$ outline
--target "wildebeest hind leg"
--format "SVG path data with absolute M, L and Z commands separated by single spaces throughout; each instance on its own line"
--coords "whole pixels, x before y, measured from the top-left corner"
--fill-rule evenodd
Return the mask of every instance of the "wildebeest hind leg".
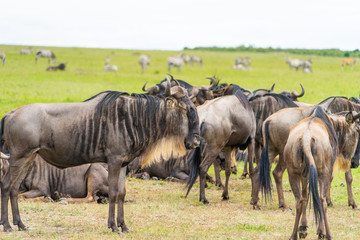
M 225 175 L 226 177 L 224 190 L 222 196 L 223 200 L 227 200 L 229 199 L 228 190 L 229 180 L 231 173 L 231 156 L 232 148 L 230 147 L 225 147 Z
M 273 176 L 275 181 L 278 195 L 279 207 L 280 208 L 287 210 L 289 210 L 285 202 L 283 190 L 283 184 L 282 180 L 283 178 L 283 174 L 286 168 L 285 160 L 284 159 L 283 154 L 279 154 L 279 161 L 275 168 L 273 172 Z M 273 160 L 275 156 L 271 156 L 272 158 Z M 269 159 L 271 159 L 270 156 Z
M 123 207 L 125 199 L 126 191 L 125 185 L 126 177 L 126 171 L 127 167 L 123 167 L 120 172 L 119 185 L 118 205 L 117 224 L 117 226 L 122 228 L 122 232 L 130 232 L 130 231 L 127 227 L 124 220 L 124 207 Z
M 35 158 L 36 154 L 29 155 L 31 156 L 16 159 L 16 157 L 11 158 L 10 161 L 10 165 L 9 169 L 10 175 L 10 185 L 9 189 L 10 193 L 10 199 L 12 211 L 13 219 L 13 224 L 18 226 L 19 230 L 26 230 L 28 229 L 23 223 L 21 220 L 19 211 L 18 202 L 18 198 L 19 188 L 21 183 L 24 179 L 26 175 L 28 170 L 32 163 L 34 158 Z

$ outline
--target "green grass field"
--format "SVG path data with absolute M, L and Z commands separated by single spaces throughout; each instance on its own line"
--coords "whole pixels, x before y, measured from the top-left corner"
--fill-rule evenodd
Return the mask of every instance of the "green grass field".
M 206 191 L 207 197 L 212 205 L 206 206 L 198 202 L 198 185 L 196 184 L 186 200 L 184 185 L 161 181 L 143 181 L 135 179 L 127 179 L 127 198 L 135 201 L 125 204 L 125 216 L 127 224 L 133 233 L 124 236 L 125 239 L 289 239 L 293 227 L 295 212 L 284 212 L 278 209 L 276 192 L 271 203 L 260 202 L 264 210 L 255 211 L 250 204 L 250 196 L 251 184 L 249 179 L 241 180 L 239 174 L 230 178 L 230 201 L 221 201 L 221 190 L 211 184 Z M 66 72 L 45 72 L 48 66 L 47 59 L 41 59 L 35 64 L 35 55 L 19 56 L 20 46 L 0 46 L 0 50 L 6 52 L 7 58 L 5 65 L 0 67 L 0 115 L 4 114 L 10 110 L 26 104 L 38 102 L 67 102 L 82 101 L 104 90 L 112 90 L 142 93 L 141 88 L 146 80 L 149 87 L 165 78 L 167 71 L 166 58 L 180 52 L 105 49 L 64 48 L 45 47 L 54 51 L 58 61 L 67 63 Z M 185 66 L 179 74 L 175 68 L 172 72 L 175 77 L 197 86 L 210 84 L 205 77 L 215 75 L 221 78 L 221 82 L 235 83 L 252 90 L 259 88 L 269 88 L 275 83 L 275 91 L 292 90 L 300 91 L 299 82 L 304 85 L 306 92 L 302 102 L 317 103 L 329 96 L 359 96 L 360 66 L 341 69 L 341 58 L 310 56 L 299 56 L 282 53 L 252 53 L 185 51 L 189 55 L 197 55 L 203 58 L 204 66 Z M 63 205 L 56 203 L 40 203 L 27 201 L 20 203 L 20 210 L 23 221 L 31 229 L 26 232 L 0 233 L 0 239 L 116 239 L 120 237 L 107 229 L 108 205 L 89 204 Z M 335 207 L 328 209 L 330 226 L 334 239 L 360 239 L 360 211 L 348 208 L 346 188 L 340 185 L 345 182 L 344 173 L 336 173 L 332 186 L 332 199 Z M 313 73 L 307 74 L 290 70 L 285 62 L 286 57 L 313 58 Z M 253 72 L 245 72 L 230 70 L 237 56 L 251 56 Z M 139 53 L 150 54 L 151 64 L 146 73 L 142 74 L 138 62 Z M 355 199 L 360 205 L 360 171 L 355 168 L 353 187 Z M 285 198 L 288 204 L 294 208 L 294 198 L 289 187 L 287 175 L 284 179 Z M 103 67 L 106 56 L 110 56 L 113 64 L 118 66 L 118 72 L 104 72 Z M 313 214 L 310 212 L 309 221 L 308 240 L 317 238 Z M 242 171 L 242 164 L 237 167 Z

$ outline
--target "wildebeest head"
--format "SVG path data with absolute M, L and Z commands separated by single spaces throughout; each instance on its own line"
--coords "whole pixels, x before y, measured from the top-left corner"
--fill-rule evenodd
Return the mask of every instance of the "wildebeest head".
M 188 149 L 199 147 L 200 141 L 199 118 L 197 112 L 196 107 L 190 99 L 185 89 L 179 85 L 171 87 L 169 78 L 165 78 L 167 79 L 167 85 L 164 96 L 165 96 L 167 109 L 172 109 L 178 111 L 182 111 L 180 112 L 186 116 L 188 123 L 188 127 L 187 136 L 185 139 L 185 147 Z
M 290 94 L 290 91 L 287 90 L 280 93 L 281 94 L 286 96 L 290 98 L 294 101 L 298 101 L 297 97 L 298 98 L 304 96 L 305 92 L 304 88 L 302 84 L 300 84 L 302 91 L 299 95 L 294 89 Z
M 354 139 L 348 139 L 347 141 L 357 141 L 356 147 L 354 155 L 351 160 L 351 168 L 356 168 L 359 166 L 360 152 L 360 125 L 359 123 L 360 113 L 352 112 L 350 112 L 346 114 L 345 118 L 347 123 L 350 125 L 354 124 L 354 128 L 356 129 L 357 137 L 356 135 Z

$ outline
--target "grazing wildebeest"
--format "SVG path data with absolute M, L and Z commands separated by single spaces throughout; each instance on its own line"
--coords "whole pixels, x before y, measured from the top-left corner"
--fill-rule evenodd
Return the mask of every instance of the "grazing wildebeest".
M 308 60 L 304 60 L 296 59 L 286 58 L 286 62 L 289 66 L 290 69 L 295 67 L 296 71 L 300 68 L 302 67 L 303 68 L 307 68 L 311 67 L 312 60 L 310 57 Z
M 251 59 L 248 57 L 242 58 L 238 57 L 240 58 L 236 58 L 235 61 L 235 66 L 239 65 L 243 65 L 246 66 L 251 65 Z
M 178 84 L 187 90 L 188 95 L 195 105 L 197 106 L 202 104 L 207 100 L 213 99 L 213 97 L 210 91 L 217 86 L 218 83 L 214 77 L 207 77 L 211 82 L 212 83 L 208 86 L 195 87 L 188 83 L 182 80 L 174 79 L 172 75 L 170 73 L 171 78 L 171 82 L 172 86 Z M 159 95 L 163 94 L 166 87 L 166 80 L 162 80 L 160 83 L 148 88 L 145 88 L 145 87 L 147 83 L 146 81 L 142 88 L 143 92 L 148 92 L 149 95 Z
M 358 60 L 357 58 L 355 59 L 344 58 L 342 61 L 342 67 L 344 68 L 346 66 L 351 66 L 352 69 L 354 65 L 357 64 Z
M 350 112 L 344 116 L 330 116 L 325 113 L 321 107 L 316 107 L 313 114 L 309 117 L 301 121 L 292 127 L 284 150 L 284 154 L 291 187 L 293 193 L 296 200 L 296 214 L 294 227 L 290 239 L 297 239 L 297 232 L 301 238 L 307 237 L 307 230 L 306 207 L 308 200 L 308 187 L 312 197 L 315 220 L 318 225 L 317 235 L 319 239 L 332 239 L 327 218 L 327 211 L 326 196 L 330 187 L 334 164 L 344 169 L 349 169 L 358 143 L 359 135 L 359 125 L 355 122 L 360 116 L 360 114 L 354 115 Z M 324 224 L 326 231 L 326 236 L 324 230 Z M 300 219 L 301 217 L 301 223 L 299 228 Z M 300 181 L 302 186 L 300 187 Z
M 48 64 L 50 64 L 50 57 L 55 65 L 56 61 L 56 57 L 52 51 L 48 50 L 37 50 L 36 53 L 35 62 L 36 64 L 39 57 L 48 58 Z
M 4 65 L 6 56 L 4 52 L 2 51 L 0 51 L 0 58 L 2 62 L 2 65 Z
M 200 147 L 195 150 L 190 158 L 195 159 L 190 162 L 197 163 L 192 165 L 191 164 L 187 195 L 194 183 L 200 173 L 200 196 L 199 200 L 205 204 L 209 203 L 205 196 L 205 192 L 206 174 L 211 164 L 212 165 L 223 148 L 225 152 L 225 173 L 226 177 L 224 189 L 221 197 L 225 200 L 229 199 L 228 190 L 229 179 L 231 172 L 230 164 L 231 160 L 231 153 L 233 148 L 238 147 L 241 149 L 248 147 L 248 155 L 250 166 L 250 171 L 252 171 L 252 165 L 254 153 L 254 142 L 256 126 L 254 114 L 246 97 L 240 90 L 233 95 L 226 96 L 205 102 L 203 105 L 198 106 L 199 119 L 201 135 L 203 139 Z
M 148 65 L 149 67 L 150 63 L 150 57 L 149 55 L 145 55 L 143 54 L 139 56 L 139 63 L 141 67 L 142 71 L 142 73 L 144 73 Z
M 203 64 L 202 58 L 198 57 L 200 56 L 193 56 L 195 55 L 191 56 L 189 61 L 191 66 L 194 66 L 192 65 L 196 62 L 199 63 L 200 66 L 203 66 Z
M 119 71 L 118 70 L 118 67 L 116 65 L 106 64 L 105 63 L 104 70 L 104 71 L 115 72 Z
M 51 66 L 47 67 L 46 71 L 55 71 L 59 70 L 64 71 L 66 66 L 65 63 L 61 63 L 57 66 Z
M 183 64 L 184 64 L 184 62 L 183 58 L 176 56 L 172 56 L 173 57 L 169 57 L 167 60 L 168 67 L 168 71 L 171 72 L 171 68 L 174 67 L 175 67 L 179 70 L 177 71 L 180 72 Z
M 125 232 L 129 231 L 124 220 L 124 209 L 126 165 L 140 155 L 142 166 L 158 161 L 162 157 L 167 159 L 171 156 L 183 156 L 186 152 L 186 148 L 190 149 L 198 146 L 200 142 L 199 123 L 198 115 L 195 107 L 187 95 L 186 90 L 179 86 L 170 87 L 170 80 L 167 78 L 167 86 L 164 96 L 150 96 L 142 94 L 129 94 L 121 92 L 111 91 L 102 92 L 81 103 L 61 103 L 31 104 L 12 110 L 3 117 L 0 123 L 0 151 L 10 154 L 10 166 L 1 184 L 1 223 L 6 231 L 12 231 L 8 218 L 8 202 L 10 197 L 14 225 L 18 225 L 20 230 L 26 230 L 27 228 L 20 219 L 17 196 L 19 187 L 33 161 L 37 154 L 49 163 L 61 168 L 76 166 L 88 163 L 103 162 L 108 163 L 109 175 L 109 203 L 108 226 L 112 231 L 120 233 L 118 226 Z M 115 206 L 116 202 L 118 206 L 117 220 L 115 223 Z
M 38 154 L 28 171 L 25 178 L 20 186 L 20 190 L 21 194 L 18 195 L 18 199 L 32 199 L 37 198 L 42 200 L 47 199 L 42 197 L 49 197 L 53 199 L 57 199 L 59 195 L 64 195 L 72 197 L 63 200 L 68 203 L 89 202 L 97 201 L 98 196 L 108 196 L 108 177 L 107 166 L 103 163 L 86 164 L 79 166 L 62 169 L 56 167 L 46 162 Z
M 32 47 L 27 47 L 29 48 L 21 48 L 20 51 L 20 55 L 29 55 L 33 52 Z

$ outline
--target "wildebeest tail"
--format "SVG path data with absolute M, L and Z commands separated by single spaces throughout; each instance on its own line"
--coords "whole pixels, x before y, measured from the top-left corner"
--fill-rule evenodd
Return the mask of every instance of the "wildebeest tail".
M 263 132 L 264 143 L 264 147 L 261 154 L 259 170 L 259 179 L 260 189 L 263 195 L 265 195 L 265 200 L 266 202 L 269 194 L 271 200 L 271 185 L 270 168 L 270 164 L 268 151 L 269 131 L 269 121 L 266 121 L 264 125 Z
M 6 116 L 5 116 L 1 119 L 0 126 L 0 152 L 2 152 L 3 151 L 4 139 L 3 137 L 4 129 L 5 120 Z
M 202 137 L 200 141 L 200 146 L 193 150 L 189 157 L 188 162 L 190 169 L 189 178 L 186 186 L 188 189 L 185 197 L 187 197 L 187 196 L 196 180 L 199 175 L 200 169 L 201 159 L 202 161 L 201 154 L 202 152 L 204 147 L 205 141 Z M 203 122 L 200 127 L 200 132 L 201 136 L 204 136 L 205 132 L 205 125 Z
M 313 156 L 313 146 L 314 142 L 313 140 L 307 141 L 306 138 L 303 138 L 299 148 L 302 148 L 303 155 L 302 153 L 302 158 L 305 162 L 308 174 L 309 189 L 309 193 L 308 200 L 309 201 L 310 194 L 312 196 L 314 215 L 316 224 L 320 223 L 321 219 L 323 219 L 323 215 L 320 198 L 319 194 L 318 183 L 318 176 L 316 167 L 315 162 Z

